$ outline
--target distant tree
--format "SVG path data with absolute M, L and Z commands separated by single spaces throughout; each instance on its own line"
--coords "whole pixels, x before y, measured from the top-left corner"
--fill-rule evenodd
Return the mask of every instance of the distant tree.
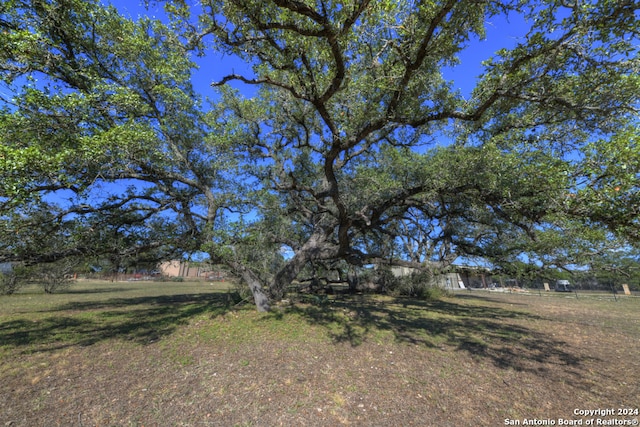
M 21 288 L 27 281 L 28 277 L 26 273 L 26 269 L 21 264 L 14 264 L 10 267 L 0 272 L 0 295 L 8 295 L 13 294 Z
M 45 293 L 50 294 L 66 290 L 72 284 L 73 280 L 74 269 L 79 262 L 75 259 L 68 258 L 53 263 L 36 265 L 31 267 L 29 271 L 30 279 L 36 282 L 42 286 Z
M 432 272 L 444 269 L 460 256 L 483 257 L 492 262 L 511 260 L 526 252 L 530 259 L 574 254 L 579 244 L 563 252 L 571 232 L 604 229 L 627 245 L 638 245 L 638 95 L 640 91 L 637 18 L 639 5 L 629 1 L 449 1 L 427 2 L 368 0 L 332 2 L 230 0 L 204 2 L 197 11 L 178 0 L 163 3 L 171 22 L 165 23 L 144 17 L 135 22 L 94 1 L 58 0 L 53 2 L 14 0 L 0 5 L 0 70 L 5 87 L 0 108 L 0 260 L 51 261 L 84 254 L 155 254 L 159 259 L 205 250 L 213 261 L 226 264 L 250 285 L 258 310 L 266 310 L 309 265 L 337 263 L 355 266 L 381 263 L 410 266 Z M 460 56 L 487 36 L 486 22 L 514 17 L 524 36 L 495 52 L 487 52 L 483 72 L 470 96 L 465 96 L 447 76 L 460 65 Z M 229 73 L 213 83 L 216 98 L 206 107 L 191 82 L 194 55 L 234 55 L 253 67 L 247 74 Z M 245 98 L 232 87 L 235 83 L 255 87 L 255 96 Z M 47 232 L 62 238 L 56 245 L 42 244 Z M 579 241 L 594 240 L 581 233 Z
M 589 266 L 588 274 L 591 276 L 602 286 L 620 288 L 622 284 L 627 284 L 633 289 L 638 289 L 640 286 L 640 254 L 637 249 L 615 247 L 603 252 L 592 254 L 591 260 Z

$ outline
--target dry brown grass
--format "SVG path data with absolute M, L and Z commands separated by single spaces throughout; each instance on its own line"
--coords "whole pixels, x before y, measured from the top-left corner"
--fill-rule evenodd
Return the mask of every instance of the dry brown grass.
M 265 316 L 249 308 L 232 309 L 227 293 L 207 284 L 93 284 L 69 294 L 52 296 L 25 294 L 0 298 L 0 426 L 329 426 L 342 425 L 499 426 L 508 420 L 594 418 L 573 416 L 573 409 L 640 408 L 640 299 L 555 298 L 507 294 L 463 293 L 435 302 L 371 296 L 355 296 L 287 306 Z

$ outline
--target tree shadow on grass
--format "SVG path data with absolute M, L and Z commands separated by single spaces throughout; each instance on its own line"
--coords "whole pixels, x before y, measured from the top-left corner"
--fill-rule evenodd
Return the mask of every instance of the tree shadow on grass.
M 88 294 L 109 293 L 121 293 L 125 292 L 132 291 L 132 289 L 127 287 L 94 287 L 96 288 L 73 289 L 74 288 L 64 290 L 65 294 Z
M 571 352 L 566 343 L 556 339 L 548 332 L 526 324 L 542 320 L 538 315 L 492 306 L 470 304 L 453 300 L 424 301 L 406 298 L 388 299 L 383 300 L 374 298 L 357 298 L 338 300 L 321 305 L 300 305 L 289 307 L 285 311 L 299 315 L 311 324 L 321 325 L 327 328 L 329 334 L 336 343 L 346 343 L 357 346 L 368 340 L 375 340 L 384 335 L 393 337 L 396 342 L 418 345 L 448 351 L 466 352 L 472 358 L 490 360 L 496 367 L 544 375 L 549 364 L 559 366 L 577 377 L 580 366 L 586 359 Z
M 509 300 L 508 303 L 505 302 L 504 297 L 515 296 L 522 296 L 521 294 L 505 292 L 497 292 L 497 293 L 482 291 L 469 291 L 469 293 L 456 292 L 455 298 L 460 300 L 479 301 L 498 303 L 498 304 L 503 305 L 507 304 L 513 306 L 526 306 L 527 304 L 513 300 Z M 534 297 L 538 296 L 534 294 L 528 296 Z
M 60 314 L 45 317 L 34 316 L 33 320 L 22 318 L 0 323 L 0 345 L 20 349 L 25 353 L 51 351 L 73 346 L 87 346 L 111 339 L 120 339 L 142 344 L 148 344 L 172 333 L 181 325 L 188 323 L 189 319 L 202 314 L 218 315 L 228 310 L 229 304 L 229 295 L 224 293 L 211 293 L 129 298 L 116 298 L 103 301 L 89 302 L 71 302 L 47 311 Z

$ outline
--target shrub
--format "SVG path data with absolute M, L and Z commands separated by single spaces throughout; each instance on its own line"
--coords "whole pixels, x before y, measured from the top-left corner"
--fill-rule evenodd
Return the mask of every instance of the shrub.
M 0 294 L 9 295 L 14 293 L 27 282 L 28 276 L 28 272 L 27 268 L 21 265 L 13 265 L 11 269 L 7 271 L 0 272 Z
M 226 303 L 228 307 L 233 306 L 240 305 L 244 303 L 248 302 L 252 300 L 253 295 L 248 285 L 242 281 L 236 281 L 238 282 L 233 282 L 233 286 L 228 290 L 227 295 L 227 299 Z
M 42 284 L 45 293 L 50 294 L 65 290 L 70 286 L 73 281 L 72 276 L 73 270 L 77 263 L 72 260 L 62 260 L 54 263 L 40 264 L 30 268 L 30 275 L 33 280 Z
M 18 279 L 18 275 L 13 272 L 8 272 L 6 273 L 0 273 L 0 294 L 8 295 L 14 293 L 18 290 L 21 285 L 21 281 Z
M 447 290 L 433 283 L 432 276 L 426 272 L 422 272 L 418 273 L 414 273 L 408 276 L 398 277 L 394 278 L 390 291 L 391 295 L 406 296 L 427 300 L 432 300 L 439 299 L 450 294 Z
M 437 300 L 449 295 L 449 291 L 448 291 L 440 286 L 436 285 L 428 284 L 424 284 L 426 285 L 421 286 L 416 289 L 416 293 L 415 297 L 425 300 Z

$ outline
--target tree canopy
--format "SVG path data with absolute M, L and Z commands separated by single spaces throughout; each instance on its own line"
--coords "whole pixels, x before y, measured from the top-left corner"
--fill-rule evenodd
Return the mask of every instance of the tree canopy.
M 197 8 L 180 1 L 157 2 L 166 10 L 166 20 L 124 17 L 116 8 L 91 0 L 10 0 L 0 5 L 0 66 L 3 88 L 0 94 L 0 261 L 49 262 L 79 256 L 149 257 L 163 259 L 200 252 L 230 267 L 249 284 L 259 310 L 266 310 L 309 265 L 359 266 L 384 262 L 432 271 L 445 268 L 459 258 L 478 258 L 497 264 L 525 259 L 539 266 L 565 267 L 584 262 L 583 254 L 608 250 L 607 242 L 615 241 L 617 250 L 640 243 L 638 113 L 640 88 L 638 4 L 632 1 L 406 1 L 206 0 Z M 452 75 L 464 65 L 461 58 L 488 36 L 487 25 L 494 20 L 505 26 L 514 19 L 523 35 L 484 55 L 483 70 L 470 94 L 458 89 Z M 247 75 L 231 71 L 212 82 L 209 93 L 194 89 L 192 75 L 201 59 L 225 56 L 241 59 L 249 65 Z

